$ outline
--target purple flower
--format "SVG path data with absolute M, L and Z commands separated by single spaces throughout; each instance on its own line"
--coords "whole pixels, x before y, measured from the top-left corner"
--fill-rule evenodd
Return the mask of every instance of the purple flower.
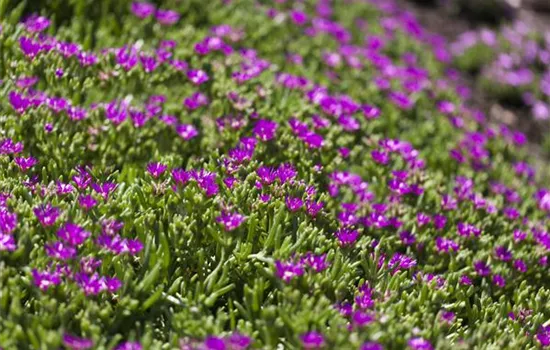
M 75 350 L 82 350 L 89 349 L 93 347 L 93 342 L 91 339 L 81 338 L 65 333 L 63 336 L 63 344 L 68 348 Z
M 352 245 L 357 239 L 359 235 L 359 232 L 355 230 L 351 230 L 346 228 L 343 228 L 336 231 L 335 235 L 339 241 L 341 246 L 345 246 Z
M 513 264 L 515 269 L 520 272 L 523 273 L 527 272 L 528 267 L 524 260 L 518 259 L 516 259 Z
M 304 275 L 304 270 L 302 264 L 303 263 L 283 262 L 278 259 L 275 263 L 275 271 L 278 278 L 282 279 L 286 283 L 290 282 L 293 278 Z
M 128 253 L 135 256 L 143 249 L 143 244 L 139 240 L 125 239 L 118 235 L 111 235 L 103 233 L 98 238 L 96 242 L 98 246 L 102 247 L 110 251 L 115 254 L 119 255 L 124 253 Z
M 189 110 L 194 110 L 199 108 L 200 107 L 208 105 L 209 101 L 206 95 L 203 94 L 199 92 L 195 92 L 194 94 L 189 97 L 185 98 L 183 103 L 185 107 Z
M 309 216 L 314 217 L 318 214 L 319 211 L 323 209 L 324 205 L 324 202 L 314 202 L 309 200 L 307 201 L 306 202 L 306 210 Z
M 389 98 L 391 102 L 399 108 L 403 110 L 408 110 L 413 108 L 415 103 L 411 101 L 409 97 L 404 94 L 400 92 L 390 92 L 389 94 Z
M 399 235 L 401 240 L 404 245 L 409 246 L 413 245 L 416 241 L 416 237 L 411 232 L 407 231 L 402 231 Z
M 148 2 L 133 2 L 131 5 L 131 12 L 137 17 L 141 19 L 144 19 L 152 15 L 155 11 L 155 5 L 152 4 Z
M 488 276 L 490 273 L 491 275 L 491 269 L 489 265 L 485 262 L 480 260 L 478 260 L 474 262 L 474 268 L 479 276 Z
M 52 286 L 61 284 L 61 279 L 58 273 L 52 273 L 45 271 L 41 272 L 35 269 L 32 272 L 33 281 L 35 285 L 43 291 L 47 290 L 47 289 Z
M 204 341 L 204 349 L 207 350 L 226 350 L 227 348 L 224 340 L 221 338 L 213 336 L 208 336 Z
M 386 152 L 385 151 L 376 149 L 376 150 L 371 151 L 371 155 L 373 159 L 376 163 L 384 165 L 388 164 L 388 163 L 390 159 L 389 154 Z
M 463 275 L 459 278 L 459 282 L 461 285 L 468 286 L 472 285 L 472 280 L 467 275 Z
M 44 48 L 41 43 L 30 38 L 23 36 L 19 39 L 20 48 L 24 55 L 32 60 L 35 57 L 42 51 L 44 50 Z
M 93 190 L 99 194 L 103 197 L 104 201 L 107 201 L 110 194 L 115 191 L 118 186 L 117 184 L 110 182 L 106 182 L 102 184 L 97 183 L 93 183 L 92 186 Z
M 492 279 L 494 284 L 500 288 L 504 288 L 506 284 L 505 278 L 501 275 L 499 274 L 495 274 Z
M 116 347 L 115 350 L 141 350 L 143 349 L 142 345 L 138 342 L 123 342 Z
M 82 272 L 89 274 L 93 274 L 101 265 L 102 261 L 96 258 L 89 256 L 87 257 L 83 257 L 80 261 L 80 268 Z
M 425 339 L 420 337 L 415 337 L 417 338 L 411 338 L 407 343 L 410 348 L 414 350 L 433 350 L 433 347 L 429 341 Z
M 97 201 L 93 196 L 89 195 L 80 195 L 78 199 L 79 205 L 86 210 L 89 210 L 94 207 L 97 203 Z
M 434 225 L 436 229 L 440 230 L 444 228 L 446 224 L 447 220 L 447 219 L 444 215 L 436 214 L 433 218 Z
M 155 12 L 155 17 L 160 24 L 165 25 L 172 25 L 176 23 L 179 19 L 180 17 L 179 13 L 176 12 L 171 10 L 164 10 L 160 9 Z
M 545 347 L 550 346 L 550 326 L 541 326 L 538 330 L 536 336 L 537 340 L 539 341 L 541 345 Z
M 456 252 L 459 248 L 459 244 L 452 240 L 447 238 L 442 237 L 438 237 L 435 239 L 435 243 L 437 251 L 441 253 L 447 253 L 451 251 L 451 250 Z
M 0 233 L 6 235 L 8 235 L 12 233 L 15 229 L 17 225 L 17 215 L 14 213 L 10 213 L 7 209 L 0 206 Z
M 150 175 L 154 178 L 157 179 L 166 171 L 167 167 L 167 166 L 161 163 L 157 162 L 152 162 L 154 163 L 149 163 L 147 166 L 147 170 Z
M 226 340 L 229 344 L 231 350 L 243 350 L 249 347 L 252 341 L 250 337 L 239 333 L 234 333 Z
M 60 208 L 54 207 L 49 203 L 48 204 L 39 206 L 33 210 L 35 215 L 43 227 L 53 226 L 61 213 Z
M 367 342 L 363 344 L 362 344 L 360 348 L 360 350 L 384 350 L 384 348 L 380 343 L 374 342 Z
M 311 331 L 301 335 L 300 338 L 302 345 L 305 349 L 318 349 L 324 346 L 324 339 L 323 335 L 315 331 Z
M 287 207 L 291 212 L 295 212 L 301 209 L 303 205 L 303 202 L 301 198 L 297 197 L 293 197 L 287 196 L 285 203 Z
M 90 232 L 86 231 L 81 227 L 75 224 L 69 222 L 62 226 L 57 232 L 58 237 L 62 239 L 66 242 L 73 246 L 81 245 L 91 234 Z
M 360 327 L 361 327 L 365 326 L 374 322 L 376 318 L 375 318 L 374 314 L 370 313 L 371 312 L 366 312 L 359 310 L 358 310 L 353 313 L 352 318 L 354 324 Z
M 328 268 L 328 264 L 326 261 L 326 254 L 318 255 L 313 254 L 309 252 L 301 259 L 301 263 L 302 263 L 312 268 L 316 272 L 320 272 L 325 270 Z
M 46 17 L 35 15 L 31 15 L 24 23 L 25 29 L 30 32 L 33 33 L 38 33 L 43 31 L 49 27 L 50 23 L 50 22 Z
M 45 245 L 45 249 L 48 256 L 61 260 L 68 260 L 76 257 L 77 251 L 74 247 L 67 245 L 60 241 L 56 241 Z
M 57 195 L 63 195 L 68 194 L 73 192 L 74 188 L 71 184 L 66 184 L 60 181 L 57 181 L 56 184 L 56 191 Z
M 454 321 L 456 317 L 455 313 L 451 311 L 443 310 L 440 317 L 441 321 L 448 324 L 452 324 Z
M 494 251 L 495 255 L 496 258 L 502 261 L 508 261 L 512 259 L 512 254 L 508 249 L 503 246 L 497 246 Z
M 395 253 L 392 257 L 388 263 L 388 268 L 394 272 L 394 273 L 401 269 L 405 270 L 410 269 L 416 266 L 417 263 L 416 260 L 406 255 L 399 253 Z
M 198 135 L 198 131 L 193 125 L 189 124 L 181 124 L 176 127 L 176 131 L 180 137 L 187 141 L 197 136 Z
M 364 105 L 363 104 L 362 109 L 364 116 L 367 120 L 376 119 L 381 115 L 381 112 L 379 108 L 369 105 Z
M 244 216 L 238 213 L 231 213 L 224 211 L 216 218 L 217 222 L 221 223 L 226 231 L 232 231 L 239 227 L 245 220 Z
M 190 81 L 194 84 L 196 85 L 200 85 L 208 81 L 209 80 L 209 76 L 208 75 L 205 71 L 198 69 L 196 70 L 190 70 L 187 72 L 187 76 Z
M 294 10 L 290 12 L 290 17 L 293 23 L 297 25 L 302 26 L 307 22 L 307 14 L 303 12 L 295 10 Z
M 256 123 L 253 129 L 253 134 L 261 140 L 266 141 L 273 139 L 275 135 L 278 125 L 276 122 L 270 120 L 260 119 Z
M 39 162 L 34 158 L 30 156 L 31 157 L 15 157 L 14 160 L 15 164 L 21 169 L 21 171 L 25 172 L 31 168 Z
M 86 189 L 89 185 L 92 179 L 92 178 L 86 171 L 82 170 L 80 170 L 78 175 L 73 176 L 72 179 L 78 188 L 78 189 L 82 190 Z
M 13 251 L 17 248 L 15 240 L 15 238 L 11 235 L 0 233 L 0 251 Z

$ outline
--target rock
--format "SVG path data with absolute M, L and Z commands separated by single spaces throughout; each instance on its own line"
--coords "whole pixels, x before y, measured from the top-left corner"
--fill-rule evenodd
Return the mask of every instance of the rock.
M 482 0 L 484 1 L 476 0 L 460 0 L 460 9 L 474 16 L 478 19 L 498 22 L 504 19 L 513 19 L 517 17 L 522 5 L 522 0 Z
M 550 0 L 524 0 L 525 6 L 525 7 L 530 8 L 537 11 L 541 11 L 550 12 Z

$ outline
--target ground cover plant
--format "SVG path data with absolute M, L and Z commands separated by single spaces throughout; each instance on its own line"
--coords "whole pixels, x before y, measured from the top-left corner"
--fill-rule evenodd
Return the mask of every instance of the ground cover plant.
M 548 44 L 550 40 L 548 32 L 541 31 L 540 28 L 534 28 L 524 21 L 517 21 L 497 29 L 484 28 L 474 31 L 464 32 L 451 46 L 451 50 L 458 68 L 464 71 L 473 73 L 478 85 L 491 97 L 518 110 L 541 130 L 545 130 L 543 136 L 546 140 L 547 148 L 549 144 L 547 134 L 550 115 L 549 97 L 550 93 L 550 73 L 547 68 L 550 61 L 550 52 Z
M 0 2 L 0 96 L 0 346 L 4 349 L 254 349 L 296 348 L 353 349 L 536 349 L 550 345 L 548 270 L 550 191 L 544 187 L 546 168 L 534 169 L 524 134 L 487 122 L 483 112 L 469 107 L 469 89 L 457 83 L 460 79 L 447 41 L 423 29 L 416 19 L 392 1 L 216 1 L 201 0 L 148 2 L 79 0 L 73 1 Z

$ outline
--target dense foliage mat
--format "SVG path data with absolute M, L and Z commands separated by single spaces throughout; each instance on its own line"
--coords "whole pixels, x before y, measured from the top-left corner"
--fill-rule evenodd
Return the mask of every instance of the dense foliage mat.
M 7 349 L 142 349 L 324 348 L 329 349 L 533 349 L 550 344 L 548 267 L 550 192 L 544 188 L 545 170 L 532 168 L 525 135 L 487 122 L 483 113 L 468 107 L 469 89 L 456 83 L 460 74 L 451 67 L 452 55 L 443 39 L 424 30 L 413 17 L 388 0 L 311 1 L 194 0 L 135 3 L 125 0 L 1 1 L 0 6 L 0 267 L 0 347 Z

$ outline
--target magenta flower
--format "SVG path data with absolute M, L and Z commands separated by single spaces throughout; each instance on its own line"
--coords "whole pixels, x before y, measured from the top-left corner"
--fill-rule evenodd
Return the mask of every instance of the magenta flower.
M 363 327 L 372 323 L 376 320 L 375 316 L 374 314 L 370 312 L 366 312 L 359 310 L 358 310 L 354 312 L 352 316 L 352 320 L 354 324 L 355 325 L 359 327 Z
M 286 283 L 290 282 L 293 278 L 301 276 L 305 273 L 302 265 L 302 263 L 282 262 L 278 259 L 275 263 L 275 271 L 278 278 L 282 279 Z
M 8 95 L 8 99 L 12 107 L 17 113 L 21 114 L 31 107 L 31 103 L 30 99 L 26 98 L 25 96 L 14 91 L 11 91 Z
M 309 252 L 302 258 L 301 258 L 300 262 L 311 268 L 316 272 L 320 272 L 325 270 L 328 268 L 328 264 L 326 261 L 326 254 L 318 255 L 313 254 Z
M 209 103 L 208 97 L 200 92 L 195 92 L 189 97 L 185 98 L 183 103 L 185 107 L 189 110 L 193 110 L 198 109 L 198 108 L 203 106 L 207 106 Z
M 0 251 L 13 251 L 17 248 L 15 238 L 11 235 L 0 233 Z
M 97 183 L 93 183 L 92 186 L 93 190 L 102 196 L 105 201 L 107 201 L 110 194 L 115 191 L 118 186 L 117 184 L 110 182 L 106 182 L 102 184 Z
M 459 279 L 459 282 L 461 285 L 468 286 L 472 285 L 472 281 L 471 278 L 466 275 L 462 275 Z
M 340 245 L 343 246 L 348 246 L 354 244 L 357 239 L 359 235 L 359 232 L 355 230 L 351 230 L 346 228 L 343 228 L 336 231 L 335 235 L 339 241 Z
M 197 136 L 198 135 L 198 131 L 193 125 L 189 124 L 181 124 L 176 127 L 176 131 L 180 137 L 187 141 Z
M 251 338 L 248 336 L 238 333 L 233 333 L 227 340 L 227 341 L 231 350 L 243 350 L 249 347 L 252 342 Z
M 74 187 L 70 184 L 66 184 L 60 181 L 57 181 L 56 184 L 56 191 L 57 195 L 63 195 L 71 193 L 74 191 Z
M 138 342 L 123 342 L 116 347 L 115 350 L 141 350 L 143 349 L 142 345 Z
M 459 244 L 452 240 L 447 238 L 441 237 L 436 237 L 435 242 L 436 248 L 439 253 L 447 253 L 451 251 L 458 251 L 459 247 Z
M 73 246 L 81 245 L 91 234 L 90 232 L 86 231 L 81 227 L 75 224 L 69 222 L 62 226 L 57 232 L 58 237 Z
M 21 169 L 21 171 L 25 172 L 31 168 L 39 162 L 36 159 L 31 156 L 27 157 L 15 157 L 14 160 L 15 164 Z
M 478 260 L 474 262 L 474 268 L 479 276 L 487 276 L 491 274 L 491 269 L 489 265 L 485 262 L 480 260 Z
M 151 16 L 155 11 L 155 5 L 152 4 L 148 2 L 133 2 L 131 5 L 131 12 L 137 17 L 141 19 L 144 19 Z
M 41 272 L 35 269 L 32 272 L 33 281 L 36 286 L 43 291 L 46 291 L 50 287 L 55 285 L 59 285 L 61 283 L 61 279 L 58 273 L 52 273 L 45 271 Z
M 158 9 L 155 14 L 155 17 L 160 24 L 165 25 L 172 25 L 176 23 L 179 20 L 180 16 L 176 11 Z
M 452 324 L 455 320 L 456 316 L 454 312 L 451 311 L 443 310 L 440 316 L 441 321 L 448 324 Z
M 309 216 L 314 217 L 322 210 L 324 206 L 324 202 L 314 202 L 309 200 L 307 201 L 306 202 L 306 210 Z
M 379 108 L 369 105 L 363 105 L 362 108 L 363 113 L 365 118 L 368 120 L 377 119 L 381 114 L 381 112 Z
M 25 19 L 24 25 L 26 30 L 32 33 L 38 33 L 43 31 L 49 27 L 50 23 L 50 22 L 46 17 L 35 15 L 31 15 L 26 21 Z
M 505 278 L 502 275 L 498 274 L 494 274 L 492 279 L 494 284 L 500 288 L 504 288 L 506 284 Z
M 308 18 L 306 13 L 299 11 L 295 10 L 290 12 L 290 17 L 293 23 L 297 25 L 302 26 L 307 23 Z
M 150 175 L 154 178 L 157 179 L 166 171 L 167 167 L 167 166 L 161 163 L 157 162 L 152 162 L 154 163 L 149 163 L 147 166 L 147 170 Z
M 274 138 L 278 125 L 276 122 L 270 120 L 260 119 L 256 123 L 253 129 L 253 134 L 257 137 L 262 141 L 268 141 Z
M 315 331 L 311 331 L 301 335 L 300 338 L 302 345 L 305 349 L 319 349 L 324 346 L 325 341 L 323 335 Z
M 429 341 L 425 339 L 420 337 L 415 337 L 417 338 L 411 338 L 407 343 L 408 346 L 413 350 L 433 350 L 433 347 Z
M 0 207 L 0 233 L 6 235 L 8 235 L 12 233 L 15 229 L 17 225 L 17 216 L 15 213 L 11 213 L 5 208 Z
M 541 326 L 538 330 L 536 335 L 536 339 L 540 342 L 541 345 L 545 347 L 550 346 L 550 326 Z
M 245 220 L 244 216 L 238 213 L 231 213 L 224 211 L 216 218 L 216 221 L 223 225 L 226 232 L 227 231 L 232 231 L 239 227 Z
M 73 246 L 67 245 L 59 241 L 49 243 L 45 245 L 45 249 L 48 256 L 61 260 L 68 260 L 76 257 L 77 251 Z
M 196 70 L 190 70 L 187 72 L 187 76 L 190 81 L 194 84 L 196 85 L 200 85 L 208 81 L 209 80 L 209 76 L 208 75 L 205 71 L 198 69 Z
M 82 350 L 89 349 L 93 347 L 93 341 L 90 339 L 82 338 L 70 335 L 70 334 L 65 333 L 63 336 L 63 344 L 68 348 L 75 350 Z
M 374 342 L 365 342 L 360 348 L 360 350 L 384 350 L 384 348 L 380 343 Z
M 295 212 L 301 209 L 303 205 L 303 202 L 301 198 L 297 197 L 293 197 L 287 196 L 285 203 L 287 207 L 291 212 Z
M 104 233 L 99 236 L 96 242 L 98 246 L 102 247 L 110 251 L 115 254 L 119 255 L 124 253 L 128 253 L 134 256 L 138 254 L 143 248 L 143 244 L 139 240 L 135 239 L 124 239 L 118 235 L 109 235 Z
M 53 226 L 61 213 L 60 209 L 51 205 L 49 202 L 48 204 L 39 206 L 33 210 L 35 215 L 41 224 L 42 226 L 46 227 Z
M 76 185 L 78 189 L 83 190 L 87 188 L 91 182 L 92 178 L 86 171 L 82 170 L 83 171 L 80 171 L 78 175 L 73 176 L 72 180 L 73 180 Z
M 89 195 L 80 195 L 78 199 L 78 200 L 80 207 L 81 207 L 86 210 L 89 210 L 94 207 L 97 203 L 97 201 L 93 196 Z

